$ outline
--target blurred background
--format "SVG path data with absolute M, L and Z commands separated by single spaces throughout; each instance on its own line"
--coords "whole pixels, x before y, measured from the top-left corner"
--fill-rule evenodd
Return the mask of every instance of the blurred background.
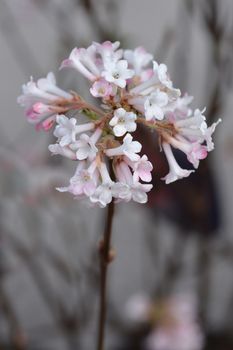
M 139 135 L 154 166 L 154 188 L 148 205 L 122 204 L 118 206 L 114 222 L 113 243 L 117 256 L 109 271 L 107 350 L 233 350 L 233 194 L 233 121 L 232 117 L 233 57 L 233 0 L 227 0 L 40 0 L 0 0 L 0 106 L 0 344 L 0 349 L 33 350 L 93 350 L 96 344 L 99 273 L 98 269 L 97 244 L 102 234 L 105 209 L 88 209 L 70 196 L 57 193 L 53 188 L 67 182 L 74 170 L 69 163 L 58 157 L 52 159 L 47 148 L 53 137 L 47 133 L 37 132 L 27 123 L 22 110 L 16 103 L 22 84 L 29 80 L 30 74 L 36 79 L 52 71 L 57 75 L 58 85 L 66 89 L 72 89 L 89 99 L 86 83 L 81 76 L 72 71 L 58 72 L 59 63 L 67 57 L 72 48 L 90 45 L 91 41 L 120 40 L 124 48 L 133 48 L 141 45 L 154 54 L 157 61 L 166 63 L 175 86 L 195 97 L 192 105 L 201 109 L 206 106 L 209 124 L 221 117 L 223 121 L 214 135 L 216 149 L 201 165 L 195 175 L 166 187 L 160 179 L 168 170 L 163 157 L 143 132 Z M 180 163 L 187 166 L 179 153 Z

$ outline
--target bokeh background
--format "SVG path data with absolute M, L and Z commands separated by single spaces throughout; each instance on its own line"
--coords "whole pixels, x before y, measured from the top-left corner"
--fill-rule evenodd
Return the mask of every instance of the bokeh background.
M 232 116 L 233 54 L 233 0 L 0 0 L 0 193 L 0 349 L 35 350 L 91 350 L 95 348 L 99 279 L 97 245 L 102 233 L 105 210 L 87 208 L 67 195 L 56 193 L 54 187 L 65 183 L 74 172 L 70 163 L 50 156 L 47 147 L 53 138 L 52 134 L 37 132 L 26 122 L 23 112 L 15 101 L 21 92 L 21 85 L 32 76 L 38 78 L 53 70 L 61 87 L 75 90 L 89 99 L 87 86 L 82 77 L 72 71 L 58 72 L 59 64 L 75 46 L 87 46 L 93 41 L 120 40 L 124 48 L 132 48 L 142 45 L 155 56 L 157 61 L 166 63 L 175 86 L 195 97 L 193 104 L 201 109 L 207 107 L 206 115 L 210 123 L 221 117 L 223 121 L 214 135 L 216 149 L 201 165 L 196 174 L 166 187 L 160 179 L 167 170 L 163 157 L 143 133 L 141 137 L 154 164 L 154 188 L 148 205 L 122 204 L 118 206 L 114 222 L 113 243 L 117 256 L 109 271 L 107 345 L 108 350 L 233 350 L 233 195 L 233 120 Z M 169 310 L 170 300 L 180 297 L 195 321 L 199 341 L 189 344 L 193 333 L 187 328 L 187 341 L 177 346 L 175 332 L 173 347 L 165 348 L 159 347 L 151 340 L 158 330 L 174 327 Z

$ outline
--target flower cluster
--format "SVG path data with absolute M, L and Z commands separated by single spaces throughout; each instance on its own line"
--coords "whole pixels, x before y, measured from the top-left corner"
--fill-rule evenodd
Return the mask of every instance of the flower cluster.
M 146 350 L 202 350 L 204 343 L 204 335 L 198 323 L 197 310 L 197 304 L 194 297 L 191 295 L 182 294 L 173 296 L 156 302 L 155 303 L 145 295 L 139 295 L 131 296 L 126 305 L 126 317 L 132 326 L 137 326 L 147 324 L 151 326 L 151 330 L 144 342 Z
M 193 170 L 182 169 L 177 162 L 173 154 L 172 148 L 178 149 L 185 153 L 193 168 L 197 168 L 200 160 L 205 158 L 214 147 L 212 135 L 220 119 L 211 126 L 207 127 L 204 111 L 197 109 L 192 111 L 189 105 L 192 101 L 192 97 L 185 95 L 181 96 L 180 90 L 173 87 L 165 64 L 159 64 L 153 60 L 153 56 L 140 47 L 133 50 L 123 50 L 119 48 L 120 43 L 107 41 L 101 44 L 94 42 L 87 48 L 74 48 L 69 57 L 62 62 L 61 69 L 68 67 L 75 69 L 90 81 L 90 94 L 101 101 L 100 108 L 85 101 L 75 92 L 67 92 L 58 87 L 53 73 L 49 73 L 47 77 L 34 82 L 32 78 L 23 88 L 23 94 L 18 98 L 18 102 L 24 107 L 28 121 L 36 125 L 37 129 L 49 130 L 55 124 L 54 135 L 57 139 L 56 143 L 48 147 L 52 154 L 58 154 L 78 162 L 74 176 L 70 180 L 69 185 L 58 190 L 63 191 L 68 191 L 78 198 L 86 198 L 93 203 L 104 207 L 112 201 L 128 201 L 133 200 L 139 203 L 147 203 L 147 193 L 152 189 L 151 179 L 152 165 L 146 155 L 139 155 L 142 148 L 141 143 L 133 139 L 132 134 L 137 128 L 139 123 L 158 133 L 158 139 L 168 161 L 169 173 L 163 178 L 167 184 L 189 175 Z M 77 116 L 83 114 L 87 119 L 86 123 L 80 123 L 74 116 L 76 110 Z M 71 119 L 66 113 L 70 111 L 74 112 Z
M 195 303 L 190 296 L 181 295 L 172 298 L 165 303 L 164 310 L 165 314 L 163 320 L 161 319 L 160 323 L 150 335 L 147 340 L 147 350 L 201 350 L 204 345 L 204 336 L 197 321 L 197 311 Z

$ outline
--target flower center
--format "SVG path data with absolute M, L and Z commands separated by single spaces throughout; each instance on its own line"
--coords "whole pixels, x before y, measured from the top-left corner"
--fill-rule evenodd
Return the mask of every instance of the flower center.
M 118 123 L 123 124 L 125 123 L 125 119 L 122 117 L 120 117 L 118 121 Z
M 86 182 L 90 181 L 90 175 L 88 174 L 84 174 L 83 177 L 83 181 Z

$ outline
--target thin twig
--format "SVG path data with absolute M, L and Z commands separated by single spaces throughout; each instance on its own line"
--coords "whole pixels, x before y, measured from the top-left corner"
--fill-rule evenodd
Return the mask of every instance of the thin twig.
M 15 311 L 12 304 L 10 299 L 4 289 L 1 280 L 0 287 L 0 301 L 1 313 L 5 316 L 9 323 L 10 333 L 10 338 L 9 340 L 10 344 L 9 344 L 11 349 L 16 350 L 25 350 L 27 347 L 27 343 L 24 332 L 20 325 L 18 318 L 16 316 Z M 2 346 L 1 349 L 3 349 Z M 2 275 L 1 278 L 2 280 Z
M 103 240 L 101 244 L 99 252 L 100 252 L 100 297 L 99 314 L 98 333 L 97 350 L 103 350 L 104 342 L 105 325 L 106 315 L 106 293 L 107 277 L 107 273 L 108 265 L 110 261 L 110 255 L 109 257 L 110 249 L 110 244 L 112 231 L 112 227 L 114 212 L 114 200 L 108 206 L 107 211 L 107 215 Z

